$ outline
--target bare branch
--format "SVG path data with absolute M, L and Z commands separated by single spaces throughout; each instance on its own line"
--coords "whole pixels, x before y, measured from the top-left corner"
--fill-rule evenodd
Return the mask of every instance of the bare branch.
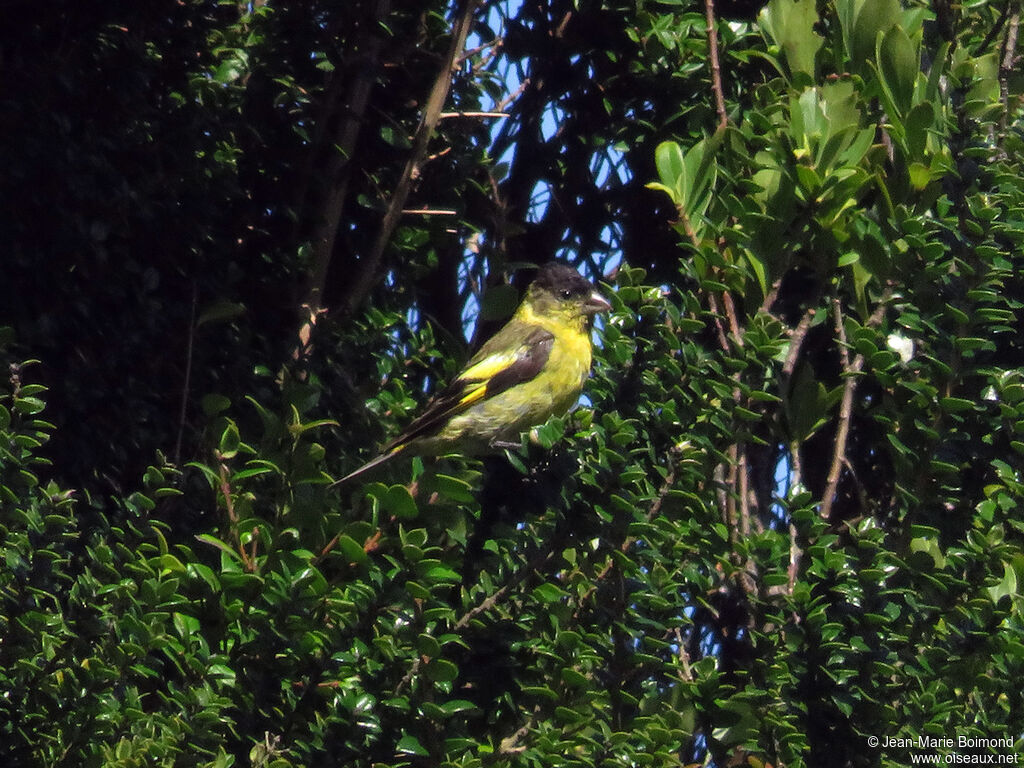
M 365 52 L 350 83 L 345 81 L 341 71 L 336 71 L 327 97 L 326 112 L 321 118 L 318 130 L 327 124 L 331 113 L 338 108 L 345 109 L 345 116 L 331 142 L 337 146 L 331 155 L 325 175 L 330 184 L 320 211 L 318 224 L 311 238 L 312 263 L 303 304 L 302 328 L 299 335 L 308 339 L 321 313 L 323 292 L 347 196 L 349 177 L 348 167 L 363 125 L 363 119 L 376 78 L 377 62 L 385 41 L 374 23 L 366 26 L 367 39 L 360 45 Z M 375 22 L 380 23 L 390 11 L 390 0 L 378 0 L 373 16 Z M 310 163 L 306 175 L 307 179 L 313 175 L 315 166 L 313 154 L 320 148 L 322 141 L 317 141 L 311 149 Z M 292 356 L 299 360 L 308 350 L 308 343 L 302 341 Z
M 716 328 L 719 344 L 724 352 L 729 352 L 729 344 L 727 334 L 721 320 L 722 314 L 718 306 L 718 302 L 713 293 L 709 292 L 708 297 L 709 306 L 714 316 L 714 320 Z
M 725 105 L 725 100 L 719 58 L 719 48 L 714 8 L 714 0 L 705 0 L 705 10 L 707 25 L 708 44 L 712 75 L 712 87 L 716 101 L 716 110 L 718 117 L 719 128 L 724 128 L 728 123 L 728 117 Z
M 798 541 L 798 533 L 790 515 L 790 521 L 788 525 L 788 533 L 790 538 L 789 555 L 789 562 L 787 572 L 787 593 L 792 595 L 798 575 L 803 552 Z M 803 482 L 802 465 L 799 452 L 800 444 L 795 441 L 789 446 L 791 465 L 791 487 L 800 486 Z
M 188 398 L 191 386 L 191 379 L 194 351 L 194 343 L 196 328 L 196 319 L 198 299 L 198 291 L 197 282 L 193 280 L 189 323 L 186 346 L 185 370 L 183 380 L 179 411 L 178 427 L 173 457 L 175 464 L 180 464 L 184 432 L 186 423 Z
M 1016 51 L 1020 22 L 1020 11 L 1018 10 L 1011 15 L 1007 31 L 999 73 L 1000 94 L 1003 107 L 1003 113 L 1000 119 L 1000 128 L 1005 130 L 1010 110 L 1009 102 L 1010 96 L 1008 79 L 1013 72 L 1017 57 Z
M 775 280 L 770 288 L 767 292 L 759 309 L 759 312 L 764 313 L 769 313 L 771 306 L 776 302 L 781 285 L 781 278 Z
M 448 52 L 427 101 L 421 120 L 413 139 L 411 152 L 401 176 L 394 190 L 381 223 L 381 227 L 370 253 L 359 264 L 359 271 L 355 278 L 344 302 L 343 311 L 350 314 L 357 308 L 371 288 L 386 248 L 401 217 L 405 202 L 411 190 L 413 181 L 426 154 L 429 140 L 438 123 L 451 86 L 452 74 L 463 51 L 478 0 L 465 0 L 463 8 L 454 25 Z
M 686 643 L 683 637 L 680 629 L 676 626 L 674 633 L 678 648 L 677 655 L 680 661 L 681 669 L 679 673 L 680 679 L 686 682 L 691 682 L 693 679 L 692 671 L 689 662 L 689 654 L 686 648 Z
M 811 323 L 817 311 L 816 307 L 808 307 L 801 318 L 797 326 L 793 331 L 790 338 L 790 346 L 782 370 L 783 375 L 787 380 L 792 377 L 800 354 L 801 348 Z
M 837 429 L 831 463 L 819 513 L 826 520 L 830 518 L 843 466 L 847 464 L 846 449 L 852 415 L 854 397 L 859 379 L 865 360 L 863 354 L 857 354 L 851 361 L 846 337 L 841 304 L 841 300 L 838 296 L 833 299 L 833 309 L 836 331 L 840 344 L 840 352 L 843 370 L 846 380 L 840 406 Z M 877 326 L 883 318 L 892 286 L 888 286 L 874 313 L 869 319 L 867 325 L 871 327 Z
M 512 116 L 508 113 L 497 111 L 467 111 L 465 112 L 443 112 L 439 115 L 439 119 L 468 118 L 508 118 Z
M 452 216 L 457 215 L 458 211 L 451 209 L 434 209 L 424 208 L 422 209 L 403 209 L 402 214 L 432 216 L 430 215 L 447 216 Z

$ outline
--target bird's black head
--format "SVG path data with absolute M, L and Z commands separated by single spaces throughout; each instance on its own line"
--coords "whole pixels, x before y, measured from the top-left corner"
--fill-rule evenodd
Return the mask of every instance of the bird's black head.
M 551 261 L 541 267 L 531 285 L 529 291 L 538 310 L 546 312 L 552 312 L 585 318 L 610 309 L 610 305 L 598 292 L 594 285 L 569 265 L 558 261 Z
M 575 269 L 564 263 L 556 261 L 552 261 L 542 266 L 539 270 L 532 284 L 561 300 L 577 298 L 585 298 L 591 296 L 596 290 L 593 284 L 578 273 Z

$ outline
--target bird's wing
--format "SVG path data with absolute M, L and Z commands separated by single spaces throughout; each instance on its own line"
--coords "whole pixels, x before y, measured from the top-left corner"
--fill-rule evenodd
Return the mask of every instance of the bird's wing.
M 385 452 L 391 451 L 417 438 L 433 434 L 453 417 L 475 404 L 537 376 L 549 358 L 555 335 L 541 327 L 533 327 L 522 340 L 516 343 L 516 337 L 523 333 L 522 325 L 517 328 L 510 324 L 501 330 L 483 346 L 454 381 L 431 400 L 423 414 L 413 421 L 406 430 L 384 447 Z

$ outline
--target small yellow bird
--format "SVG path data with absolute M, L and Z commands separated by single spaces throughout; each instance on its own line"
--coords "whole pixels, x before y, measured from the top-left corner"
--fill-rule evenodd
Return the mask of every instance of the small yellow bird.
M 380 455 L 334 483 L 344 483 L 399 455 L 441 455 L 452 451 L 474 456 L 517 444 L 522 432 L 547 420 L 550 416 L 563 414 L 576 403 L 590 371 L 592 354 L 590 333 L 593 315 L 610 310 L 611 304 L 573 268 L 559 261 L 542 266 L 510 321 L 482 346 L 452 383 L 431 400 L 424 411 L 401 434 L 385 446 Z

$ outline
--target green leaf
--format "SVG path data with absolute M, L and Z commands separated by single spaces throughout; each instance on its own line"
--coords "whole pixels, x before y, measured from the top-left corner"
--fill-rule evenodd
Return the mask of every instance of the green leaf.
M 761 296 L 766 296 L 768 289 L 768 281 L 765 266 L 762 260 L 749 251 L 745 251 L 744 254 L 756 278 L 761 292 Z
M 912 160 L 917 161 L 923 160 L 926 156 L 927 143 L 930 132 L 934 129 L 935 121 L 935 110 L 931 102 L 926 101 L 915 105 L 908 112 L 904 121 L 904 129 L 908 155 Z M 923 189 L 924 185 L 915 184 L 916 188 Z
M 873 60 L 876 50 L 876 40 L 879 34 L 883 34 L 901 21 L 901 12 L 899 0 L 840 0 L 837 4 L 851 66 L 856 72 L 864 74 L 869 71 L 869 63 Z
M 945 397 L 940 400 L 940 407 L 948 413 L 958 413 L 974 409 L 977 405 L 974 401 L 966 399 L 954 397 Z
M 878 39 L 876 55 L 881 83 L 896 110 L 896 114 L 889 117 L 903 117 L 907 115 L 911 107 L 914 91 L 914 85 L 919 72 L 919 55 L 917 47 L 902 28 L 898 26 L 893 26 Z
M 420 634 L 417 640 L 417 650 L 421 655 L 432 658 L 440 656 L 441 652 L 441 647 L 439 642 L 432 635 L 426 634 Z
M 1015 597 L 1018 593 L 1018 582 L 1017 573 L 1010 563 L 1003 562 L 1003 578 L 995 585 L 988 588 L 988 593 L 993 603 L 998 603 L 1001 598 L 1007 596 Z
M 666 141 L 659 144 L 655 151 L 655 162 L 661 183 L 677 205 L 683 205 L 685 201 L 685 191 L 688 186 L 688 181 L 686 177 L 686 169 L 683 152 L 679 144 L 673 141 Z
M 399 753 L 427 757 L 429 753 L 416 738 L 406 733 L 400 738 L 395 747 Z
M 241 442 L 239 432 L 236 424 L 232 421 L 228 421 L 227 425 L 222 432 L 218 446 L 218 451 L 220 458 L 227 460 L 234 458 L 238 453 Z
M 199 541 L 215 547 L 232 558 L 241 562 L 241 557 L 238 551 L 226 543 L 209 534 L 199 534 L 194 537 Z
M 381 501 L 382 510 L 391 514 L 398 519 L 408 520 L 416 518 L 419 513 L 417 505 L 408 488 L 402 485 L 393 485 L 388 487 Z
M 34 415 L 42 412 L 45 408 L 45 404 L 43 400 L 35 397 L 16 397 L 13 403 L 14 409 L 21 414 L 30 415 Z
M 245 313 L 246 307 L 242 304 L 225 300 L 220 300 L 205 308 L 200 314 L 196 322 L 197 328 L 210 323 L 215 323 L 226 322 L 237 319 Z
M 450 682 L 458 676 L 458 669 L 457 665 L 450 661 L 440 658 L 433 658 L 426 664 L 424 668 L 428 678 L 436 682 Z
M 919 536 L 912 539 L 910 543 L 910 551 L 913 553 L 922 553 L 928 555 L 931 559 L 930 565 L 937 569 L 945 568 L 946 559 L 944 555 L 937 539 L 930 536 Z
M 815 28 L 819 21 L 814 0 L 771 0 L 761 11 L 758 18 L 759 25 L 782 50 L 785 60 L 791 73 L 805 73 L 812 82 L 815 78 L 815 58 L 824 43 L 823 38 L 816 32 Z
M 339 535 L 337 546 L 344 556 L 347 562 L 354 564 L 363 564 L 368 560 L 368 556 L 363 545 L 346 535 Z
M 550 701 L 557 701 L 559 697 L 555 691 L 546 686 L 521 686 L 521 689 L 524 695 L 528 696 L 544 698 Z
M 552 584 L 545 583 L 537 586 L 533 591 L 533 594 L 540 602 L 547 603 L 557 602 L 569 596 L 563 590 Z
M 478 708 L 473 702 L 462 699 L 455 699 L 442 703 L 441 708 L 448 716 L 464 712 L 476 711 Z

